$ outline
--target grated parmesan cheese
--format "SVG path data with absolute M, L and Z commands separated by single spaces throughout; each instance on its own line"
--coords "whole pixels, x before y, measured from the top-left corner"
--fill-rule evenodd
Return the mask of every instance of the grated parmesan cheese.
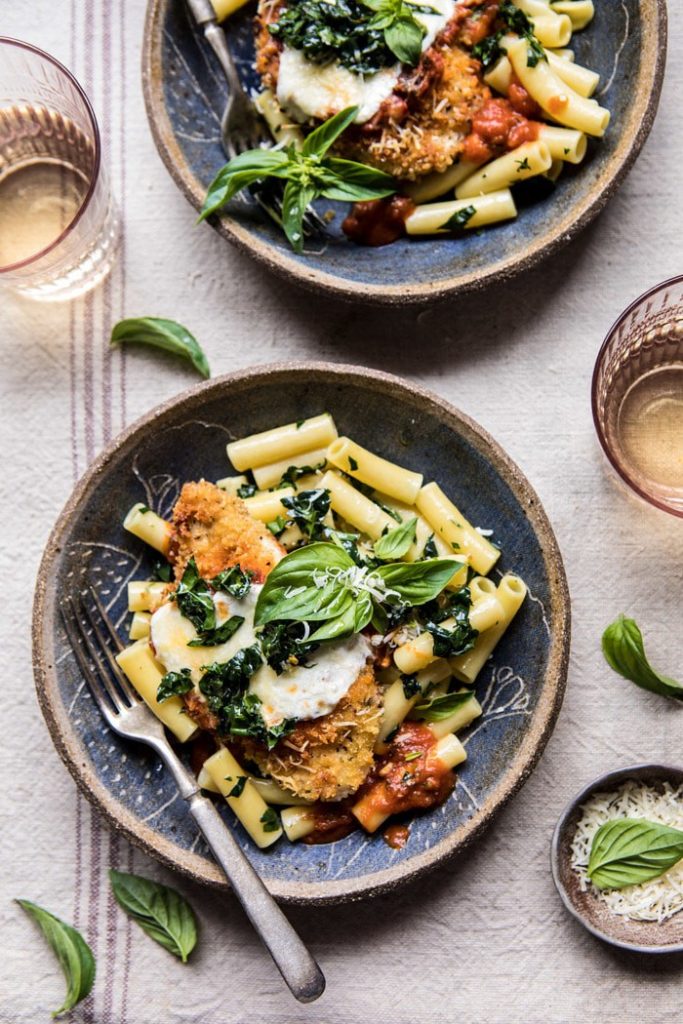
M 608 821 L 620 818 L 641 818 L 683 830 L 683 786 L 676 789 L 666 782 L 662 791 L 630 780 L 615 791 L 594 794 L 582 807 L 583 814 L 578 823 L 571 847 L 571 865 L 579 878 L 582 891 L 592 890 L 613 913 L 634 920 L 663 922 L 683 909 L 683 860 L 679 862 L 663 875 L 646 883 L 630 886 L 617 890 L 600 890 L 592 884 L 587 874 L 587 870 L 593 838 L 599 827 Z

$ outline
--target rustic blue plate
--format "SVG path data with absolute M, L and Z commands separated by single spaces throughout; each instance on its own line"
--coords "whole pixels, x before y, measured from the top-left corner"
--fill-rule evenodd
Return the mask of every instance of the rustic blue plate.
M 224 448 L 228 440 L 329 409 L 340 427 L 365 446 L 439 481 L 477 524 L 491 529 L 503 550 L 499 571 L 517 570 L 529 584 L 529 598 L 479 679 L 476 691 L 485 713 L 464 737 L 469 759 L 458 772 L 455 793 L 443 806 L 413 819 L 409 841 L 403 850 L 391 850 L 381 838 L 357 833 L 335 844 L 313 847 L 282 841 L 268 851 L 258 851 L 224 805 L 224 818 L 276 897 L 299 902 L 340 901 L 383 890 L 429 869 L 471 841 L 490 820 L 494 812 L 522 785 L 538 760 L 559 712 L 565 683 L 569 642 L 569 601 L 562 562 L 552 530 L 534 492 L 518 469 L 482 429 L 437 397 L 398 378 L 364 369 L 312 363 L 273 365 L 231 375 L 201 385 L 152 412 L 120 436 L 92 466 L 67 504 L 47 545 L 39 575 L 34 614 L 34 655 L 38 696 L 57 749 L 87 797 L 97 805 L 114 827 L 170 866 L 206 883 L 225 885 L 171 781 L 152 752 L 121 740 L 108 730 L 92 702 L 65 637 L 58 602 L 76 584 L 94 582 L 125 637 L 127 581 L 146 576 L 152 565 L 149 549 L 121 529 L 122 516 L 138 500 L 168 516 L 183 481 L 197 478 L 217 479 L 231 472 Z
M 303 256 L 294 255 L 280 231 L 255 207 L 247 211 L 235 204 L 215 225 L 220 232 L 269 268 L 300 284 L 333 294 L 376 302 L 401 303 L 432 299 L 451 293 L 479 288 L 530 267 L 576 235 L 608 201 L 637 156 L 652 126 L 659 98 L 666 54 L 666 0 L 614 0 L 596 5 L 596 21 L 571 41 L 578 60 L 601 73 L 602 83 L 597 97 L 613 114 L 605 140 L 590 143 L 589 156 L 581 167 L 566 169 L 553 193 L 521 210 L 517 220 L 482 232 L 470 232 L 459 238 L 405 239 L 381 249 L 362 248 L 346 241 L 340 228 L 346 206 L 325 201 L 320 210 L 336 210 L 326 240 L 309 245 Z M 190 20 L 182 0 L 150 0 L 143 49 L 143 83 L 148 117 L 158 149 L 173 178 L 196 208 L 200 208 L 207 186 L 226 159 L 220 142 L 220 119 L 227 91 L 214 55 Z M 252 2 L 227 22 L 228 38 L 247 88 L 256 88 L 252 21 L 255 8 Z

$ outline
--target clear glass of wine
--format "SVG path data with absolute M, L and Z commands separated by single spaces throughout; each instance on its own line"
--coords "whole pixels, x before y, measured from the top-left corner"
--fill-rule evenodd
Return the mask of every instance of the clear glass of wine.
M 0 284 L 33 298 L 49 300 L 68 299 L 84 293 L 102 281 L 113 267 L 120 235 L 120 218 L 110 193 L 97 122 L 88 97 L 69 71 L 52 56 L 25 42 L 0 36 Z
M 654 287 L 636 300 L 624 311 L 607 335 L 596 361 L 592 387 L 593 416 L 600 444 L 615 471 L 634 492 L 653 505 L 683 518 L 683 275 Z

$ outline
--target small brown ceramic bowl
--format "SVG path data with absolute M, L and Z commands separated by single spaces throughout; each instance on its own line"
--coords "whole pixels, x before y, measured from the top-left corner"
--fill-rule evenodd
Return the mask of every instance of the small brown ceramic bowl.
M 595 792 L 614 790 L 631 779 L 656 787 L 667 782 L 677 787 L 683 784 L 683 768 L 657 764 L 640 764 L 616 770 L 600 776 L 583 789 L 567 806 L 560 817 L 554 832 L 551 848 L 551 867 L 554 881 L 560 896 L 569 913 L 595 936 L 616 947 L 640 953 L 683 953 L 683 912 L 662 923 L 634 921 L 615 915 L 591 890 L 581 891 L 579 878 L 571 866 L 571 844 L 583 805 Z

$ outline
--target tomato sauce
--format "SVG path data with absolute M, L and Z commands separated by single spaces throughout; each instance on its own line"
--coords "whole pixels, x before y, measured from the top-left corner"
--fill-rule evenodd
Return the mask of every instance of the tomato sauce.
M 406 722 L 401 725 L 386 754 L 382 757 L 359 793 L 367 798 L 374 809 L 383 814 L 392 815 L 415 809 L 423 809 L 437 805 L 445 801 L 454 788 L 455 778 L 451 770 L 443 767 L 441 762 L 431 756 L 436 741 L 427 727 L 419 722 Z
M 508 99 L 494 98 L 487 100 L 473 120 L 471 132 L 464 141 L 463 158 L 478 163 L 482 163 L 537 138 L 540 124 L 529 117 L 540 115 L 540 110 L 522 86 L 512 82 L 510 87 Z
M 302 839 L 305 844 L 314 845 L 334 842 L 346 837 L 358 827 L 358 822 L 351 812 L 350 807 L 356 798 L 336 803 L 319 803 L 314 805 L 315 825 L 314 831 Z
M 383 833 L 383 838 L 387 845 L 394 849 L 400 849 L 404 848 L 408 840 L 410 833 L 410 828 L 406 825 L 395 824 L 388 827 Z
M 375 247 L 386 245 L 395 241 L 405 234 L 405 219 L 415 208 L 411 198 L 395 195 L 387 198 L 356 203 L 342 224 L 342 228 L 347 237 L 358 244 Z

